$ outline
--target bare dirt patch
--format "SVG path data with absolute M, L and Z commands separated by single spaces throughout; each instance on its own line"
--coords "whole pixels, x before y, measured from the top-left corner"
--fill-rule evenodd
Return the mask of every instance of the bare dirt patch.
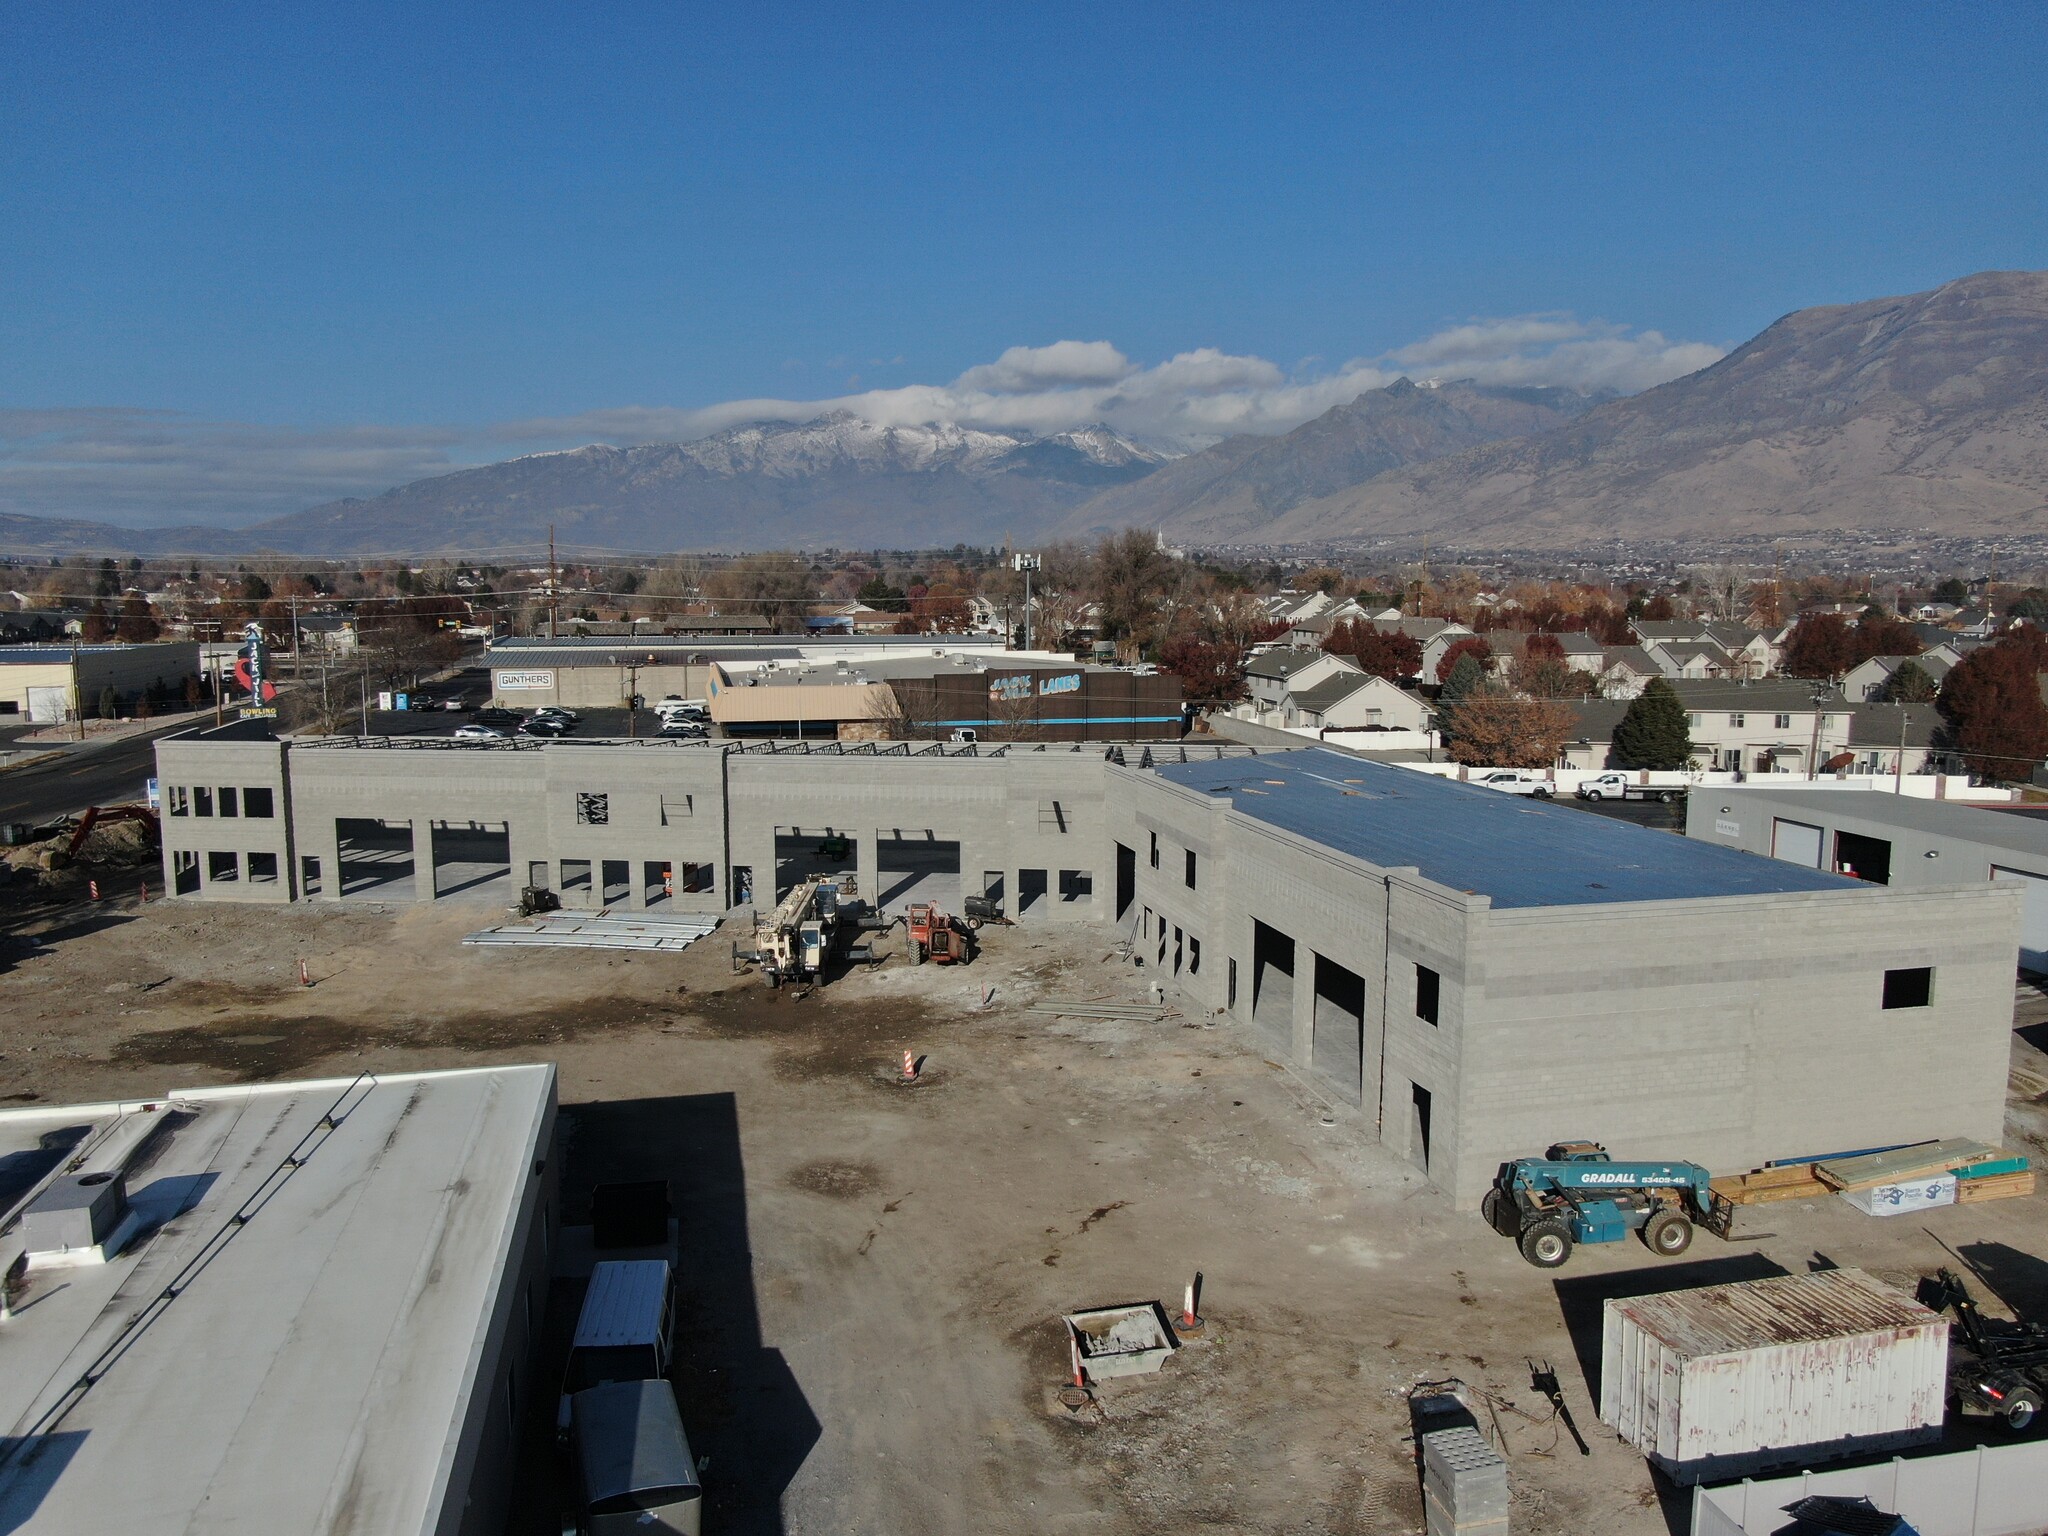
M 871 1164 L 821 1160 L 803 1165 L 786 1175 L 785 1181 L 793 1188 L 843 1201 L 858 1200 L 874 1193 L 882 1187 L 881 1171 Z

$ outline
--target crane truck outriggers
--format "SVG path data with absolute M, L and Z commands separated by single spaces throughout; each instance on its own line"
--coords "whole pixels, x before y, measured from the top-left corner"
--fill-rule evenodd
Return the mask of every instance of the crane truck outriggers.
M 1689 1162 L 1616 1162 L 1598 1143 L 1577 1141 L 1554 1144 L 1542 1158 L 1523 1158 L 1504 1163 L 1482 1203 L 1482 1215 L 1496 1231 L 1515 1240 L 1527 1262 L 1541 1268 L 1558 1268 L 1568 1261 L 1575 1244 L 1617 1241 L 1634 1230 L 1652 1251 L 1667 1258 L 1683 1253 L 1690 1244 L 1694 1225 L 1708 1222 L 1712 1199 L 1709 1170 Z

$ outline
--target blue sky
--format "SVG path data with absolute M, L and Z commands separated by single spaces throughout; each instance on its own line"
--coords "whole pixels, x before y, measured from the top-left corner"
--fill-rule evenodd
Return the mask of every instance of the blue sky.
M 2048 6 L 1550 7 L 694 7 L 55 5 L 17 2 L 0 11 L 0 510 L 132 521 L 241 521 L 554 442 L 677 435 L 838 399 L 894 420 L 945 408 L 989 424 L 1055 429 L 1101 406 L 1127 430 L 1189 440 L 1235 427 L 1272 432 L 1401 370 L 1638 387 L 1704 362 L 1792 308 L 1918 290 L 1985 267 L 2048 267 Z

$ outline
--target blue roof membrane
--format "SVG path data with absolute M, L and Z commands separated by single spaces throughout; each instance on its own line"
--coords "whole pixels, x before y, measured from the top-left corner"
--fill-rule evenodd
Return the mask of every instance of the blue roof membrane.
M 1457 890 L 1489 896 L 1496 908 L 1535 907 L 1847 889 L 1859 883 L 1848 878 L 1639 826 L 1592 813 L 1319 749 L 1157 767 L 1160 777 L 1196 791 L 1228 797 L 1237 811 L 1383 868 L 1417 866 L 1425 878 Z

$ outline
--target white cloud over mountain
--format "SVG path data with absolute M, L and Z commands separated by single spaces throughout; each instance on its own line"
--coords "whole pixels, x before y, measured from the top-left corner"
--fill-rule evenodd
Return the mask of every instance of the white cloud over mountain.
M 621 445 L 700 438 L 749 420 L 805 421 L 839 409 L 888 427 L 948 421 L 971 427 L 1049 434 L 1100 421 L 1155 446 L 1187 450 L 1235 433 L 1276 434 L 1402 376 L 1637 392 L 1704 367 L 1723 356 L 1721 347 L 1559 313 L 1464 321 L 1390 352 L 1328 368 L 1305 365 L 1289 370 L 1265 358 L 1202 347 L 1146 365 L 1104 339 L 1015 346 L 943 383 L 870 390 L 822 399 L 742 398 L 705 407 L 621 406 L 563 416 L 471 426 L 402 427 L 371 424 L 300 428 L 211 420 L 173 411 L 117 407 L 0 411 L 0 511 L 141 525 L 172 522 L 245 523 L 530 450 L 600 441 Z

